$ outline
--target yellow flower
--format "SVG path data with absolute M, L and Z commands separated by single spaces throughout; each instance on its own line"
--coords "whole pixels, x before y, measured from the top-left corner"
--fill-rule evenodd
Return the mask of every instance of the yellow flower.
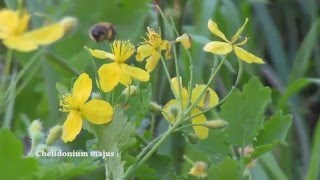
M 136 57 L 137 61 L 141 61 L 146 58 L 149 57 L 146 61 L 145 69 L 150 73 L 154 70 L 160 58 L 161 54 L 160 54 L 162 50 L 166 50 L 166 58 L 169 59 L 170 57 L 170 50 L 171 46 L 169 41 L 165 40 L 162 40 L 161 36 L 152 29 L 148 27 L 148 34 L 147 32 L 148 39 L 141 43 L 137 50 L 137 54 Z
M 192 168 L 190 169 L 189 174 L 190 174 L 196 177 L 203 178 L 207 176 L 206 172 L 208 168 L 208 165 L 204 162 L 200 161 L 196 161 L 198 162 L 195 162 Z
M 73 141 L 80 132 L 82 128 L 82 120 L 85 119 L 94 124 L 103 124 L 107 123 L 111 121 L 113 116 L 113 109 L 111 105 L 107 102 L 102 100 L 94 99 L 87 102 L 91 93 L 92 89 L 92 81 L 87 73 L 82 73 L 79 77 L 75 82 L 73 86 L 71 94 L 65 94 L 60 102 L 61 110 L 63 112 L 70 112 L 64 124 L 63 125 L 62 140 L 66 142 L 69 141 Z
M 205 50 L 203 51 L 211 52 L 211 53 L 224 55 L 229 53 L 234 50 L 235 53 L 238 58 L 248 63 L 258 63 L 263 64 L 264 62 L 262 59 L 254 55 L 239 47 L 240 46 L 245 45 L 248 39 L 246 36 L 242 42 L 236 43 L 240 38 L 241 40 L 241 35 L 248 21 L 248 17 L 244 23 L 235 34 L 230 41 L 229 41 L 223 33 L 219 30 L 218 26 L 215 22 L 210 19 L 208 22 L 208 27 L 209 29 L 212 33 L 220 38 L 226 42 L 216 41 L 214 41 L 207 43 L 203 49 Z
M 186 33 L 183 34 L 183 35 L 177 38 L 176 37 L 176 42 L 180 42 L 183 46 L 186 50 L 187 49 L 191 48 L 192 42 L 190 35 Z
M 52 43 L 56 41 L 61 38 L 64 34 L 64 30 L 63 26 L 59 23 L 52 24 L 32 31 L 26 32 L 30 19 L 30 15 L 25 11 L 20 12 L 7 9 L 2 9 L 0 12 L 0 39 L 2 39 L 5 46 L 9 48 L 24 52 L 28 52 L 37 49 L 41 45 L 47 45 Z
M 127 64 L 123 63 L 128 60 L 134 52 L 135 50 L 134 46 L 128 41 L 114 41 L 112 47 L 112 53 L 110 53 L 100 50 L 87 48 L 94 57 L 101 59 L 105 59 L 109 58 L 115 62 L 111 63 L 105 64 L 100 67 L 98 71 L 101 89 L 105 92 L 111 91 L 119 82 L 126 86 L 130 85 L 132 81 L 132 78 L 136 79 L 140 81 L 149 81 L 150 76 L 149 73 L 139 68 L 127 65 Z
M 200 113 L 202 109 L 206 107 L 206 106 L 211 107 L 215 106 L 219 101 L 219 99 L 215 91 L 208 87 L 207 92 L 209 93 L 208 100 L 206 100 L 204 96 L 197 105 L 191 112 L 192 116 Z M 179 104 L 179 103 L 176 99 L 172 99 L 174 100 L 171 100 L 164 106 L 163 111 L 163 116 L 172 124 L 174 123 L 177 117 L 176 116 L 177 113 L 173 113 L 172 110 L 176 109 Z M 192 89 L 192 94 L 190 99 L 191 103 L 195 103 L 196 101 L 200 96 L 204 89 L 205 89 L 206 85 L 197 85 L 196 87 Z M 207 138 L 208 134 L 208 128 L 203 126 L 193 126 L 193 128 L 195 132 L 200 139 L 204 139 Z M 180 85 L 182 93 L 182 104 L 184 109 L 188 106 L 187 102 L 189 94 L 187 90 L 188 89 L 183 88 L 181 83 L 180 84 Z M 202 124 L 206 122 L 207 121 L 206 117 L 202 114 L 191 120 L 193 124 Z M 173 93 L 177 94 L 178 96 L 179 89 L 178 78 L 176 77 L 171 79 L 171 82 L 173 86 Z M 180 82 L 181 82 L 181 78 L 180 77 Z M 208 101 L 208 105 L 206 105 L 207 103 Z

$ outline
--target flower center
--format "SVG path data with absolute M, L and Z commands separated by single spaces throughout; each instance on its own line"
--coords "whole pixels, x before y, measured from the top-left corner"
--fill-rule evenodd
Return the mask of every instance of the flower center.
M 131 44 L 130 41 L 114 41 L 114 42 L 111 48 L 113 53 L 115 56 L 115 61 L 119 63 L 122 63 L 131 57 L 135 50 L 134 45 Z
M 70 112 L 72 110 L 80 111 L 80 107 L 78 101 L 74 98 L 73 98 L 71 94 L 65 94 L 67 95 L 63 95 L 62 100 L 61 99 L 60 104 L 61 108 L 59 110 L 62 112 Z

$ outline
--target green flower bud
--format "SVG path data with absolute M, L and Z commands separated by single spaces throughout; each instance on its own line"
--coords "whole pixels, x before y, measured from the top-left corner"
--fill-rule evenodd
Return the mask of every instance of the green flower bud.
M 42 129 L 43 131 L 42 122 L 41 124 L 40 120 L 34 120 L 31 124 L 28 129 L 29 134 L 31 139 L 37 139 L 41 138 L 43 134 Z
M 54 126 L 54 127 L 50 129 L 48 136 L 46 140 L 46 144 L 49 145 L 50 145 L 61 138 L 62 134 L 62 127 L 61 125 L 58 125 Z
M 156 103 L 154 102 L 150 102 L 149 105 L 149 110 L 154 113 L 160 113 L 162 111 L 162 107 Z
M 217 119 L 219 120 L 212 120 L 206 121 L 203 125 L 208 128 L 215 129 L 221 129 L 226 127 L 227 125 L 228 127 L 228 122 L 227 122 L 223 120 Z
M 123 95 L 130 96 L 134 95 L 137 91 L 138 89 L 139 88 L 133 85 L 130 85 L 124 89 L 122 93 Z
M 193 144 L 197 144 L 199 142 L 199 138 L 198 135 L 197 135 L 194 133 L 190 133 L 188 134 L 187 135 L 187 136 L 189 143 Z

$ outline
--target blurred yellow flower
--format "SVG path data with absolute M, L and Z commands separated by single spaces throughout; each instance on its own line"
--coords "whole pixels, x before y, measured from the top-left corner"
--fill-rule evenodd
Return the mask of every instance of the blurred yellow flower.
M 211 107 L 212 107 L 218 104 L 219 100 L 219 99 L 215 91 L 208 87 L 207 92 L 209 93 L 208 98 L 208 100 L 205 99 L 205 96 L 200 100 L 196 107 L 191 112 L 191 116 L 198 114 L 202 111 L 200 110 L 206 107 L 206 106 Z M 180 104 L 179 103 L 176 99 L 172 99 L 164 106 L 162 115 L 172 124 L 175 122 L 177 113 L 173 113 L 172 110 L 177 108 L 176 107 Z M 191 100 L 190 98 L 191 103 L 195 103 L 196 101 L 200 96 L 204 89 L 205 89 L 206 85 L 197 85 L 196 87 L 192 89 Z M 200 139 L 204 139 L 208 137 L 208 128 L 203 126 L 199 126 L 195 125 L 193 128 L 196 134 Z M 183 88 L 181 83 L 180 84 L 182 95 L 182 102 L 183 108 L 186 108 L 188 104 L 187 104 L 189 94 L 187 90 L 188 89 Z M 191 120 L 193 124 L 203 124 L 207 121 L 206 117 L 202 114 Z M 171 82 L 173 86 L 173 93 L 177 95 L 178 95 L 179 89 L 178 77 L 176 77 L 171 79 Z M 181 78 L 180 79 L 180 83 L 181 81 L 182 82 Z
M 82 122 L 83 118 L 94 124 L 103 124 L 107 123 L 111 121 L 113 116 L 113 109 L 111 105 L 107 102 L 102 100 L 94 99 L 87 102 L 90 96 L 92 89 L 92 81 L 88 74 L 82 73 L 75 82 L 73 86 L 71 94 L 65 94 L 60 102 L 61 107 L 60 111 L 64 112 L 68 112 L 69 114 L 66 120 L 63 125 L 62 139 L 64 142 L 73 141 L 80 132 L 82 128 Z
M 100 84 L 101 89 L 105 92 L 111 91 L 119 82 L 126 86 L 130 85 L 132 81 L 132 78 L 136 79 L 140 81 L 149 81 L 150 76 L 149 73 L 142 69 L 125 64 L 125 62 L 131 57 L 135 50 L 134 46 L 128 41 L 114 41 L 111 48 L 113 53 L 109 53 L 101 50 L 87 48 L 94 57 L 101 59 L 110 59 L 114 61 L 113 63 L 104 64 L 100 67 L 98 71 Z
M 203 178 L 207 176 L 207 173 L 206 172 L 208 168 L 208 165 L 204 162 L 200 161 L 196 161 L 198 162 L 195 162 L 192 168 L 190 169 L 189 174 L 190 174 L 196 177 Z
M 143 61 L 143 59 L 147 58 L 145 68 L 149 73 L 153 71 L 155 68 L 160 58 L 161 54 L 160 54 L 162 50 L 166 50 L 166 58 L 169 59 L 170 57 L 170 51 L 171 47 L 170 42 L 166 40 L 162 40 L 161 36 L 157 33 L 153 29 L 148 27 L 147 29 L 148 31 L 147 35 L 148 39 L 141 43 L 137 50 L 137 54 L 136 57 L 137 61 Z
M 190 35 L 186 33 L 183 34 L 183 35 L 176 38 L 176 42 L 180 42 L 183 46 L 186 50 L 187 49 L 191 48 L 192 42 Z
M 230 42 L 223 33 L 219 30 L 218 26 L 215 22 L 210 19 L 208 22 L 208 28 L 212 33 L 220 38 L 226 42 L 217 41 L 213 41 L 208 43 L 203 47 L 204 51 L 211 52 L 211 53 L 224 55 L 229 53 L 234 50 L 235 53 L 238 58 L 248 63 L 256 63 L 263 64 L 264 62 L 262 59 L 254 55 L 239 47 L 240 46 L 245 45 L 248 39 L 246 36 L 242 42 L 236 43 L 240 38 L 241 40 L 241 35 L 248 21 L 248 17 L 243 24 L 232 38 Z
M 9 48 L 24 52 L 28 52 L 37 49 L 41 45 L 47 45 L 52 43 L 56 41 L 61 38 L 64 34 L 64 30 L 63 26 L 59 23 L 52 24 L 32 31 L 26 32 L 29 23 L 30 17 L 27 11 L 15 11 L 7 9 L 2 9 L 0 12 L 0 39 L 2 39 L 5 46 Z

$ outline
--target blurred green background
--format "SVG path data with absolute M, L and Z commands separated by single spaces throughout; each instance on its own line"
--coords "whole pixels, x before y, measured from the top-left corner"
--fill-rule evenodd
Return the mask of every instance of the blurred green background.
M 77 28 L 61 40 L 50 47 L 50 52 L 35 63 L 28 70 L 21 81 L 23 85 L 16 98 L 12 98 L 9 105 L 2 112 L 8 116 L 13 117 L 11 128 L 18 137 L 22 139 L 27 135 L 27 129 L 31 121 L 35 119 L 41 119 L 46 127 L 64 123 L 65 117 L 59 110 L 59 105 L 55 83 L 60 82 L 68 86 L 72 84 L 70 80 L 86 68 L 91 59 L 83 46 L 110 50 L 109 43 L 97 43 L 92 41 L 88 35 L 89 28 L 96 23 L 105 21 L 113 23 L 116 27 L 117 33 L 117 39 L 125 40 L 130 39 L 135 45 L 141 40 L 140 36 L 145 36 L 146 27 L 161 28 L 162 34 L 166 39 L 173 40 L 159 13 L 153 5 L 158 4 L 168 18 L 172 17 L 180 34 L 187 32 L 191 35 L 193 42 L 191 51 L 194 61 L 196 82 L 203 83 L 208 79 L 213 59 L 209 54 L 202 51 L 203 45 L 214 38 L 207 28 L 208 19 L 211 18 L 219 24 L 220 28 L 228 37 L 232 36 L 241 25 L 246 17 L 250 19 L 244 34 L 250 38 L 246 46 L 247 50 L 261 57 L 267 62 L 263 65 L 244 65 L 244 73 L 240 84 L 246 83 L 251 76 L 259 76 L 263 83 L 273 89 L 273 101 L 269 108 L 270 113 L 280 109 L 293 115 L 293 125 L 287 138 L 287 145 L 281 145 L 276 148 L 273 153 L 263 156 L 252 171 L 254 179 L 304 179 L 308 173 L 308 178 L 317 177 L 311 175 L 319 175 L 320 145 L 320 52 L 320 20 L 319 16 L 320 2 L 316 0 L 156 0 L 96 0 L 86 1 L 64 0 L 26 0 L 25 4 L 32 15 L 32 24 L 35 28 L 45 20 L 54 22 L 66 16 L 73 16 L 79 19 Z M 162 68 L 157 68 L 152 75 L 152 99 L 163 106 L 172 96 L 168 90 L 168 85 Z M 233 84 L 236 76 L 235 70 L 236 66 L 235 61 L 230 61 L 215 80 L 215 88 L 220 96 L 224 96 Z M 159 150 L 167 153 L 178 154 L 183 151 L 184 146 L 180 146 L 178 137 L 174 137 Z M 25 66 L 33 53 L 25 54 L 17 53 L 15 57 L 20 68 Z M 186 76 L 189 72 L 186 57 L 182 49 L 178 52 L 180 56 L 182 74 Z M 82 132 L 82 139 L 71 144 L 72 148 L 83 148 L 90 134 Z M 5 0 L 0 2 L 0 6 L 15 9 L 16 5 L 15 0 Z M 0 44 L 0 60 L 5 57 L 5 47 Z M 183 167 L 178 158 L 175 162 L 176 169 Z M 161 122 L 156 128 L 162 129 Z M 172 70 L 173 62 L 168 62 Z M 185 78 L 184 82 L 185 86 L 189 79 Z M 41 13 L 47 16 L 37 16 Z

